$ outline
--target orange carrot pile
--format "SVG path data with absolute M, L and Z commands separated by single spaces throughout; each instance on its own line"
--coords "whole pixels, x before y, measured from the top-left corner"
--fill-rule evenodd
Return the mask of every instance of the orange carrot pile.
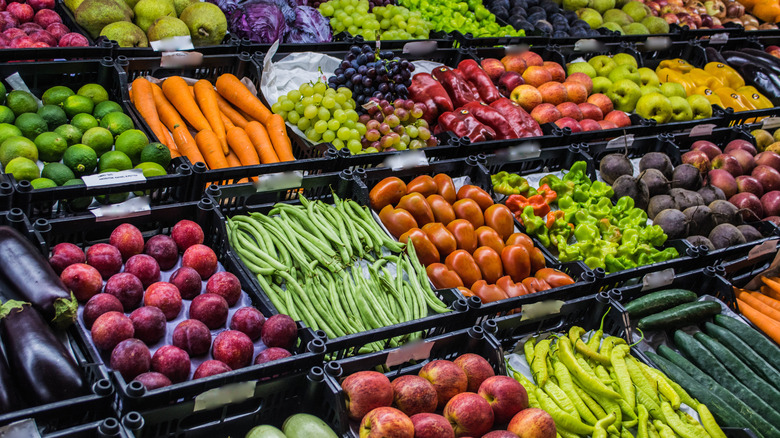
M 205 80 L 200 80 L 190 87 L 182 77 L 174 76 L 165 79 L 159 87 L 144 78 L 135 79 L 132 84 L 131 100 L 153 132 L 170 150 L 173 156 L 186 156 L 192 163 L 203 162 L 210 169 L 273 163 L 294 160 L 291 143 L 283 120 L 277 115 L 272 114 L 252 92 L 233 74 L 223 74 L 217 80 L 215 85 Z M 198 134 L 193 137 L 190 128 Z
M 767 335 L 780 344 L 780 278 L 776 277 L 760 277 L 765 286 L 761 286 L 761 291 L 751 291 L 734 287 L 740 312 Z

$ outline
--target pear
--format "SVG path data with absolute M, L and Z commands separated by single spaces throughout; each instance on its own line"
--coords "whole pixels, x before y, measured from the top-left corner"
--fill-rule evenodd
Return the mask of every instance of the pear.
M 133 9 L 138 2 L 140 0 L 124 0 L 128 6 L 132 9 Z
M 172 0 L 139 0 L 133 9 L 135 13 L 135 24 L 145 32 L 150 28 L 156 19 L 166 16 L 176 17 L 176 12 Z
M 221 43 L 227 32 L 227 21 L 225 16 L 218 6 L 211 3 L 199 2 L 191 5 L 184 9 L 184 10 L 179 18 L 188 26 L 194 46 L 198 46 L 217 45 Z
M 134 14 L 123 0 L 84 0 L 78 7 L 75 14 L 76 22 L 80 25 L 94 38 L 98 37 L 101 31 L 105 26 L 118 21 L 131 21 Z
M 173 0 L 175 9 L 176 11 L 176 16 L 179 17 L 182 13 L 184 9 L 190 5 L 196 3 L 197 3 L 201 0 Z
M 603 22 L 612 22 L 617 24 L 622 27 L 627 25 L 633 22 L 633 19 L 627 14 L 623 11 L 619 9 L 611 9 L 606 11 L 603 15 Z
M 186 24 L 178 18 L 166 16 L 158 19 L 155 22 L 148 30 L 147 34 L 149 41 L 156 41 L 178 36 L 190 36 L 190 31 Z
M 64 3 L 66 7 L 72 11 L 70 12 L 75 12 L 78 7 L 84 0 L 64 0 Z
M 100 34 L 101 36 L 105 36 L 110 40 L 117 41 L 120 47 L 149 47 L 147 38 L 144 32 L 137 26 L 131 22 L 121 21 L 107 25 L 103 28 Z

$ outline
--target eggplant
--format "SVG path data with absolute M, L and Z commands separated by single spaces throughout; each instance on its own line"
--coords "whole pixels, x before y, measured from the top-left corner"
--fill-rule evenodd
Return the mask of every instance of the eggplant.
M 24 388 L 23 396 L 32 407 L 73 398 L 87 394 L 87 388 L 81 371 L 68 351 L 39 313 L 30 304 L 12 300 L 5 303 L 0 307 L 0 337 L 8 357 L 10 370 L 20 388 Z
M 0 414 L 16 411 L 24 407 L 25 405 L 20 396 L 21 393 L 18 389 L 9 371 L 5 356 L 0 349 Z
M 706 57 L 708 62 L 715 62 L 724 63 L 725 65 L 726 61 L 724 57 L 715 49 L 711 47 L 706 47 L 705 50 Z
M 775 105 L 780 105 L 780 80 L 777 76 L 772 74 L 758 64 L 748 64 L 739 68 L 740 74 L 746 78 L 750 78 L 754 86 Z
M 780 67 L 780 59 L 777 58 L 763 51 L 754 49 L 744 48 L 740 50 L 748 55 L 753 56 L 763 61 L 768 64 L 776 67 Z
M 68 289 L 47 261 L 28 239 L 13 228 L 6 226 L 0 226 L 0 274 L 10 285 L 23 301 L 28 302 L 37 310 L 51 323 L 60 328 L 66 327 L 74 322 L 77 315 L 78 303 L 75 297 Z
M 780 65 L 773 63 L 771 64 L 756 56 L 742 52 L 732 51 L 725 51 L 722 55 L 726 58 L 728 65 L 729 65 L 736 69 L 745 65 L 755 65 L 760 66 L 775 75 L 780 75 Z

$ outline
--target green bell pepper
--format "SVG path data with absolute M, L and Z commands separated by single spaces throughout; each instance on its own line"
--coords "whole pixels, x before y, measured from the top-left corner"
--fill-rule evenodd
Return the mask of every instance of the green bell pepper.
M 546 247 L 550 247 L 550 240 L 544 218 L 535 215 L 533 206 L 526 206 L 521 213 L 520 217 L 527 232 L 535 236 Z
M 559 199 L 564 196 L 571 195 L 575 187 L 575 183 L 571 181 L 564 181 L 558 177 L 552 174 L 548 174 L 542 178 L 539 182 L 539 186 L 547 184 L 550 188 L 558 194 Z
M 581 184 L 586 183 L 590 186 L 591 180 L 587 176 L 587 163 L 584 161 L 578 161 L 573 164 L 570 168 L 568 173 L 565 174 L 563 178 L 564 181 L 570 181 L 576 184 Z
M 657 225 L 653 225 L 639 230 L 639 237 L 640 241 L 644 242 L 656 247 L 661 246 L 666 242 L 667 236 L 661 227 Z
M 612 203 L 609 198 L 603 197 L 595 204 L 591 204 L 588 208 L 588 213 L 598 219 L 602 219 L 607 217 L 610 213 L 612 208 Z
M 594 181 L 591 185 L 589 189 L 589 193 L 591 196 L 596 198 L 601 197 L 612 198 L 614 195 L 614 191 L 611 186 L 601 181 Z
M 610 242 L 621 242 L 622 234 L 619 228 L 615 226 L 610 223 L 609 219 L 603 218 L 598 221 L 597 225 L 603 239 Z

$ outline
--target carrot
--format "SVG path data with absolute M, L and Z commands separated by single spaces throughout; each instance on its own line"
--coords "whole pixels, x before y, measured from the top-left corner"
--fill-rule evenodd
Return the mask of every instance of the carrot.
M 272 114 L 270 110 L 263 105 L 259 98 L 252 93 L 237 77 L 231 74 L 223 74 L 216 80 L 216 88 L 220 95 L 239 109 L 244 111 L 253 118 L 267 126 L 267 121 Z
M 258 121 L 250 115 L 245 112 L 246 111 L 238 110 L 241 115 L 249 122 L 254 121 Z
M 274 149 L 280 161 L 294 161 L 295 157 L 293 156 L 291 143 L 287 134 L 285 122 L 281 116 L 276 114 L 272 114 L 265 125 L 272 143 Z
M 739 293 L 738 298 L 746 303 L 750 306 L 777 321 L 780 322 L 780 310 L 777 310 L 765 304 L 750 294 L 748 293 Z
M 217 94 L 217 100 L 218 106 L 221 112 L 228 118 L 229 118 L 234 125 L 239 127 L 244 128 L 248 122 L 236 109 L 232 107 L 230 103 L 225 100 L 221 95 Z
M 151 83 L 143 77 L 139 77 L 133 81 L 132 86 L 135 91 L 134 95 L 139 98 L 134 103 L 136 108 L 147 123 L 152 131 L 162 142 L 166 139 L 162 133 L 164 128 L 158 114 L 155 104 Z
M 225 126 L 222 121 L 216 98 L 217 93 L 210 82 L 206 80 L 199 80 L 194 87 L 196 101 L 211 127 L 211 129 L 216 135 L 219 140 L 225 155 L 229 152 L 225 132 Z
M 776 292 L 769 287 L 765 285 L 760 287 L 760 291 L 765 295 L 771 298 L 778 300 L 780 300 L 780 293 Z
M 214 132 L 210 130 L 202 130 L 195 137 L 196 143 L 210 169 L 217 169 L 229 167 L 222 149 L 221 142 Z
M 227 131 L 227 130 L 235 126 L 229 118 L 221 111 L 220 112 L 220 116 L 222 120 L 225 127 L 226 133 Z
M 162 87 L 164 95 L 186 121 L 198 131 L 211 128 L 207 120 L 203 115 L 198 107 L 193 95 L 189 92 L 187 83 L 180 76 L 173 76 L 168 78 L 163 82 Z
M 177 111 L 166 98 L 161 88 L 155 84 L 152 84 L 152 89 L 156 107 L 160 119 L 165 126 L 172 132 L 175 125 L 184 125 L 185 123 Z
M 768 336 L 778 343 L 780 343 L 780 323 L 752 307 L 743 301 L 738 299 L 737 301 L 740 309 L 740 312 Z
M 188 84 L 188 89 L 193 98 L 195 98 L 195 91 L 193 86 L 189 86 Z
M 776 300 L 759 292 L 753 292 L 749 294 L 765 304 L 779 311 L 780 311 L 780 300 Z
M 780 295 L 780 283 L 777 278 L 771 278 L 762 276 L 761 281 L 771 290 L 775 293 L 779 295 Z
M 252 143 L 256 149 L 260 159 L 263 164 L 274 163 L 280 162 L 273 147 L 267 131 L 263 126 L 263 125 L 256 121 L 251 121 L 246 125 L 245 130 Z
M 228 155 L 225 157 L 228 164 L 228 167 L 241 167 L 242 165 L 238 157 L 232 149 L 231 149 Z
M 199 162 L 206 163 L 206 162 L 198 148 L 195 140 L 190 133 L 188 129 L 184 124 L 174 126 L 173 136 L 178 148 L 179 153 L 188 158 L 192 164 Z
M 227 140 L 230 147 L 237 155 L 243 166 L 255 165 L 260 164 L 259 157 L 251 141 L 244 130 L 235 126 L 227 132 Z

